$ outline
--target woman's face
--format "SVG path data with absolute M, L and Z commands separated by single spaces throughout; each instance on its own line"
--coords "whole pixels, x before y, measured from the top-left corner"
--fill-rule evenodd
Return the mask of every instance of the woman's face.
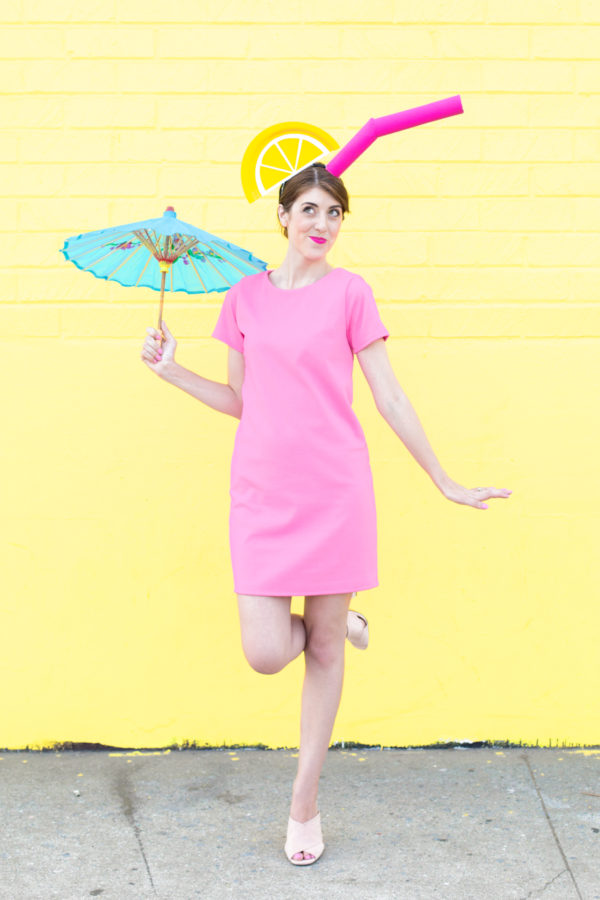
M 311 261 L 324 258 L 335 242 L 342 223 L 343 209 L 333 195 L 319 187 L 315 186 L 302 193 L 294 202 L 287 213 L 281 204 L 277 209 L 282 226 L 287 227 L 289 246 Z

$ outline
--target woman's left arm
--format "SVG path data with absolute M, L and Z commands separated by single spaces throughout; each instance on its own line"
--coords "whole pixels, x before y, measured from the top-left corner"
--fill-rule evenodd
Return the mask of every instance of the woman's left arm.
M 415 459 L 428 474 L 434 483 L 446 498 L 455 502 L 483 509 L 488 509 L 484 501 L 493 498 L 508 498 L 513 491 L 491 487 L 466 488 L 449 477 L 442 467 L 431 446 L 415 410 L 395 377 L 387 352 L 384 340 L 380 337 L 356 354 L 362 369 L 371 389 L 378 410 L 401 440 Z

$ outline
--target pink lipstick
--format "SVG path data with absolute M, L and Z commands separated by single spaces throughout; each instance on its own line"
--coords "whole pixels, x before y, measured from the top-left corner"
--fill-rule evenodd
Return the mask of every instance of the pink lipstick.
M 326 240 L 325 238 L 321 238 L 310 236 L 313 241 L 319 244 L 322 244 L 326 242 Z

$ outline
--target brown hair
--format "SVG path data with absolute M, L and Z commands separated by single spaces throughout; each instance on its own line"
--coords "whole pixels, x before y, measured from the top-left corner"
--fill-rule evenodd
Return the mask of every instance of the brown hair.
M 342 221 L 345 213 L 350 213 L 348 193 L 341 179 L 331 174 L 322 163 L 317 162 L 299 172 L 281 184 L 279 190 L 279 204 L 283 205 L 287 213 L 295 201 L 302 193 L 312 187 L 317 186 L 328 192 L 342 207 Z M 279 224 L 284 236 L 288 237 L 287 228 Z

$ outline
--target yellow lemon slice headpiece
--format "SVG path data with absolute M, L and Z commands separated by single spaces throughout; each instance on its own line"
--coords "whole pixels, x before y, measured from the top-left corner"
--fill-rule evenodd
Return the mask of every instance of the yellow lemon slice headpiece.
M 243 189 L 249 203 L 272 192 L 285 180 L 339 147 L 336 141 L 325 131 L 315 126 L 302 122 L 293 121 L 276 124 L 260 132 L 249 144 L 242 160 L 241 173 Z

